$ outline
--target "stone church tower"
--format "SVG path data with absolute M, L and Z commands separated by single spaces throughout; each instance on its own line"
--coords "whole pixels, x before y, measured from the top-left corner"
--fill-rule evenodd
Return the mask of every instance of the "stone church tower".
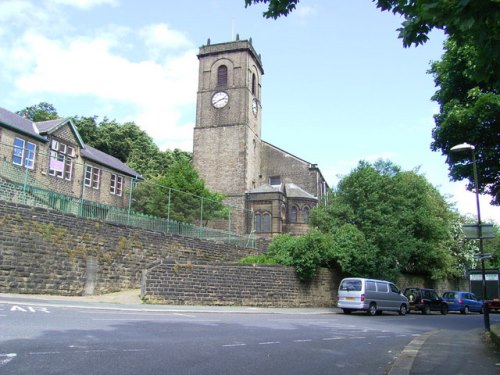
M 204 180 L 208 189 L 225 195 L 227 204 L 245 207 L 245 192 L 256 187 L 260 171 L 261 127 L 261 81 L 263 73 L 262 62 L 249 41 L 238 41 L 202 46 L 199 53 L 199 81 L 197 97 L 196 122 L 194 131 L 193 164 Z
M 308 221 L 309 211 L 326 197 L 327 185 L 318 167 L 261 139 L 261 97 L 263 69 L 261 59 L 254 49 L 251 40 L 237 40 L 232 42 L 203 45 L 199 51 L 199 78 L 193 148 L 193 163 L 209 190 L 221 193 L 226 197 L 225 202 L 239 208 L 231 219 L 237 232 L 244 235 L 254 231 L 259 237 L 270 238 L 279 233 L 301 234 L 309 230 Z

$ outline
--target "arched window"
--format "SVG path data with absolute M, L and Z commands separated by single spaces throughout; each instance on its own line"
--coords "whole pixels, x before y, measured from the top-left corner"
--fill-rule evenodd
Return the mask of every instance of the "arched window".
M 256 77 L 254 73 L 252 75 L 252 95 L 256 96 Z
M 304 223 L 308 223 L 309 219 L 309 206 L 308 208 L 307 206 L 303 208 L 303 221 Z
M 261 232 L 261 215 L 259 214 L 255 214 L 255 232 Z
M 264 213 L 262 219 L 262 232 L 271 232 L 271 215 L 268 213 Z
M 290 212 L 290 222 L 293 223 L 297 223 L 297 208 L 294 206 L 292 206 Z
M 218 67 L 217 74 L 217 86 L 219 87 L 223 87 L 227 86 L 227 67 L 226 65 L 222 65 Z

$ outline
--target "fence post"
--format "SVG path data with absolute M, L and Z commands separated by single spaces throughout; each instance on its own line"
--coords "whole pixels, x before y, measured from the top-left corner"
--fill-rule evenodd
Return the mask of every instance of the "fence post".
M 129 225 L 131 209 L 132 198 L 132 194 L 136 178 L 132 176 L 130 184 L 129 200 L 128 204 L 127 221 L 127 225 Z
M 201 197 L 200 210 L 200 227 L 203 228 L 203 197 Z
M 167 220 L 170 221 L 170 213 L 171 197 L 171 190 L 173 189 L 169 188 L 168 198 L 167 215 Z

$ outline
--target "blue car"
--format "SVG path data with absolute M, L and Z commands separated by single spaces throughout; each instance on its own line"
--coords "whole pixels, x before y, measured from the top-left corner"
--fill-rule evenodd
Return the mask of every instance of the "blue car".
M 447 291 L 443 293 L 443 299 L 448 305 L 448 311 L 459 311 L 463 314 L 467 314 L 470 312 L 474 312 L 483 313 L 483 308 L 484 302 L 481 300 L 474 294 L 470 292 L 460 291 Z

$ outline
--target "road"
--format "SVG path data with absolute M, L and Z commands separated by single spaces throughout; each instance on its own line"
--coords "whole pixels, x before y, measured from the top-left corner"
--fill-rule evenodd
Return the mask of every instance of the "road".
M 482 327 L 483 317 L 478 314 L 463 315 L 457 314 L 424 316 L 416 313 L 403 316 L 388 313 L 381 316 L 371 317 L 360 314 L 264 314 L 149 312 L 70 308 L 55 304 L 41 306 L 27 302 L 16 304 L 5 304 L 0 301 L 0 374 L 272 374 L 384 374 L 405 347 L 414 339 L 435 329 L 464 330 Z M 493 323 L 500 322 L 499 315 L 492 315 Z

